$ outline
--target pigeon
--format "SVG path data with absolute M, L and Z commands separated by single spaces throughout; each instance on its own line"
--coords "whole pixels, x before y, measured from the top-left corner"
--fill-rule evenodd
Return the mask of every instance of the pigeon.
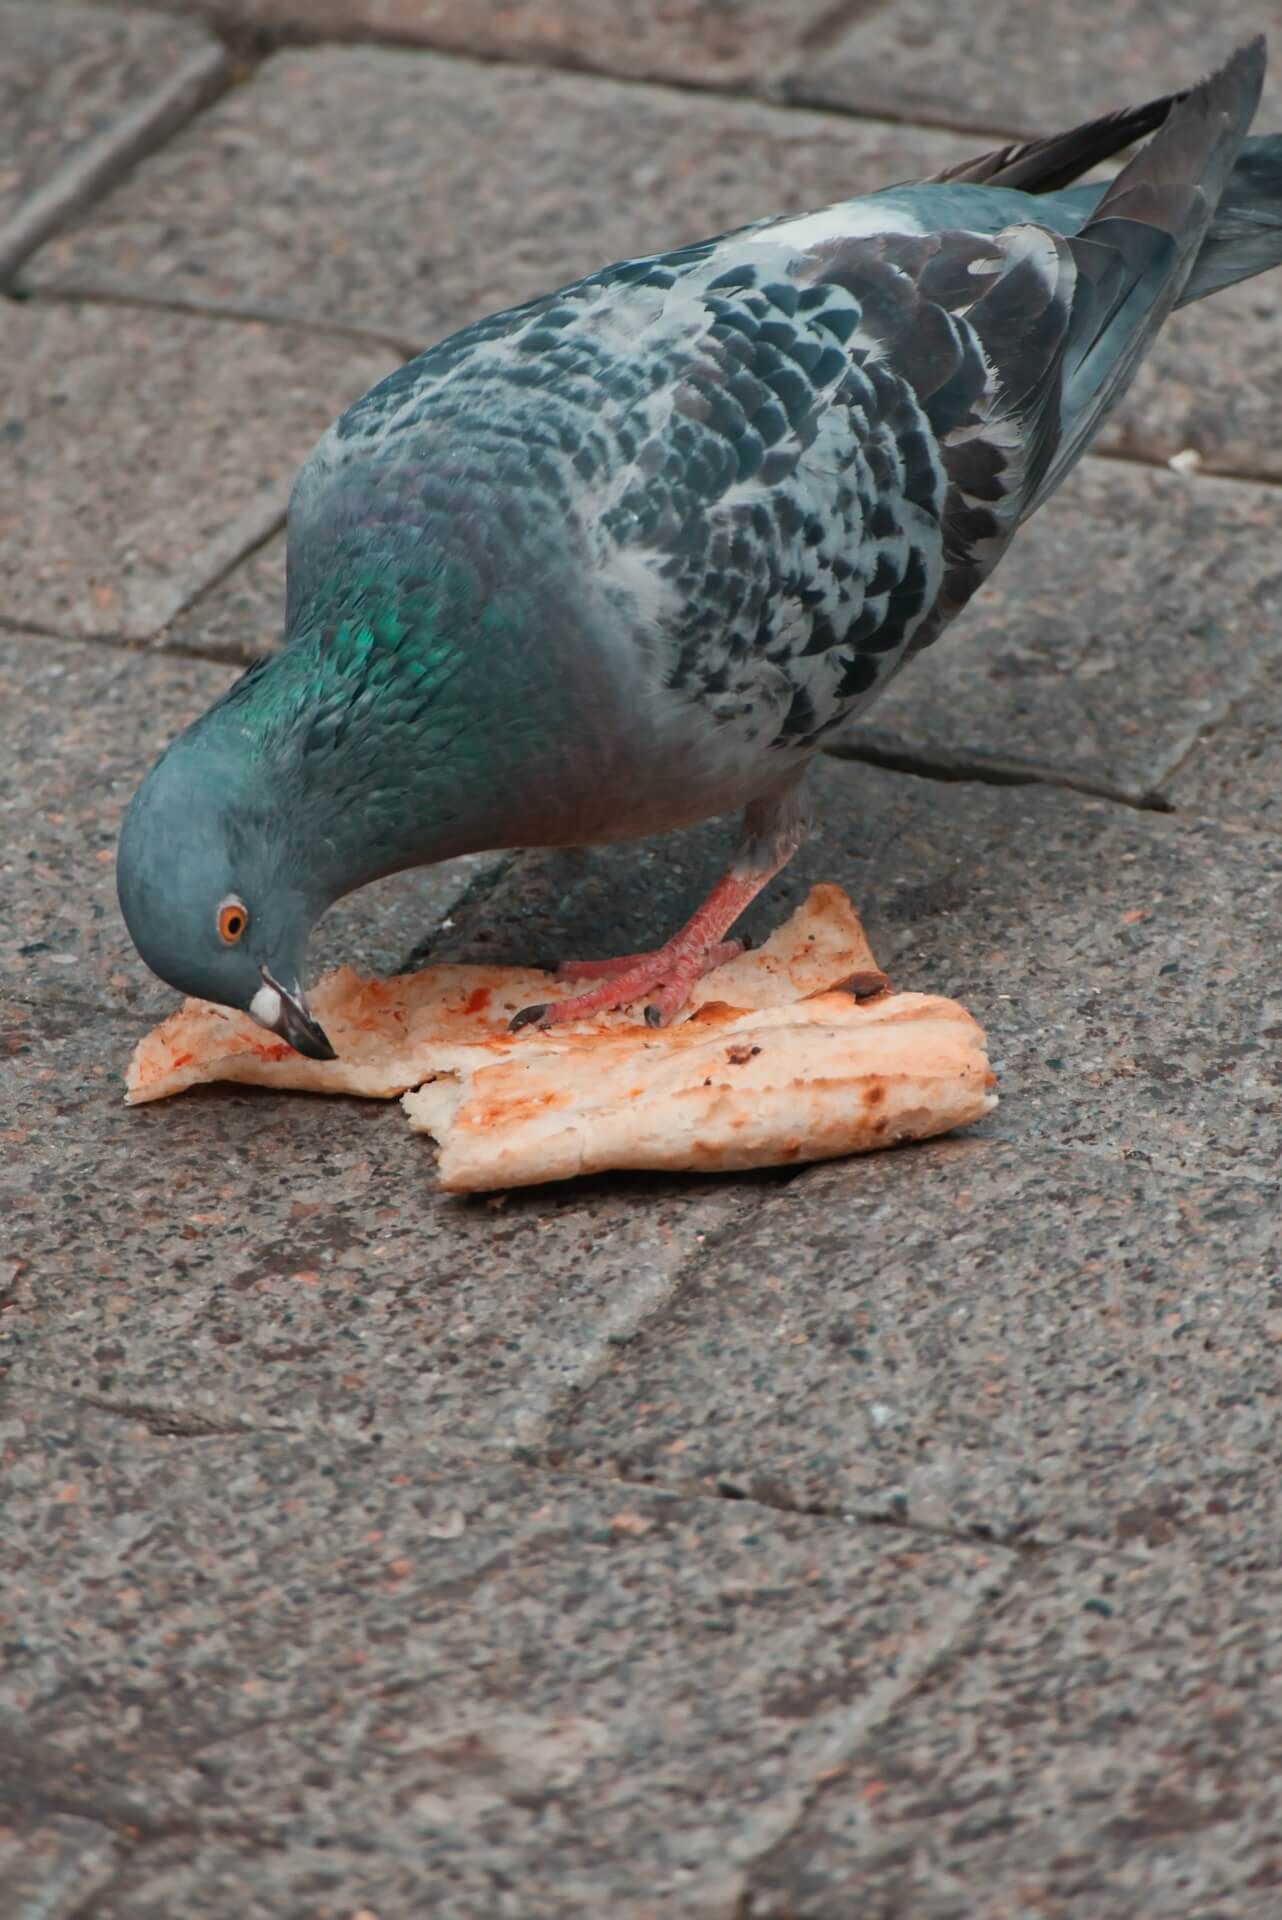
M 733 862 L 685 926 L 652 952 L 577 967 L 582 989 L 516 1018 L 544 1026 L 639 1003 L 651 1025 L 675 1018 L 699 975 L 734 952 L 733 924 L 801 842 L 803 772 L 833 730 L 869 704 L 972 598 L 1024 522 L 1059 486 L 1123 393 L 1170 311 L 1282 262 L 1282 136 L 1248 137 L 1266 63 L 1258 38 L 1201 85 L 1056 135 L 1004 147 L 937 176 L 616 265 L 455 333 L 386 377 L 329 428 L 296 477 L 289 509 L 284 649 L 252 667 L 162 754 L 133 797 L 119 837 L 118 894 L 129 932 L 150 969 L 181 991 L 242 1010 L 306 1055 L 333 1058 L 302 985 L 311 927 L 336 898 L 390 872 L 480 850 L 594 844 L 650 835 L 737 810 L 743 827 Z M 1080 177 L 1141 139 L 1148 139 L 1105 185 Z

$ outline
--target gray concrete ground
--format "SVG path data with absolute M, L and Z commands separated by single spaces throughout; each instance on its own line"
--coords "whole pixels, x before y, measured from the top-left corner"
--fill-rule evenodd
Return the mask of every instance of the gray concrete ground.
M 965 1137 L 844 1165 L 721 1181 L 624 1178 L 469 1203 L 433 1191 L 430 1152 L 390 1108 L 217 1090 L 131 1113 L 119 1101 L 128 1048 L 173 998 L 143 971 L 116 915 L 111 858 L 121 807 L 154 751 L 278 634 L 286 486 L 313 436 L 384 368 L 449 326 L 612 257 L 930 169 L 998 136 L 1183 82 L 1255 27 L 1282 28 L 1279 3 L 995 5 L 489 0 L 159 0 L 149 9 L 0 0 L 0 1196 L 0 1920 L 503 1920 L 611 1913 L 624 1920 L 1260 1920 L 1282 1913 L 1282 1506 L 1273 1427 L 1282 1383 L 1279 1202 L 1282 880 L 1282 274 L 1180 316 L 1115 425 L 958 628 L 821 766 L 815 839 L 755 914 L 765 926 L 816 877 L 847 885 L 899 983 L 959 994 L 988 1027 L 1003 1103 Z M 390 970 L 416 952 L 532 959 L 630 944 L 694 902 L 728 840 L 724 823 L 654 846 L 471 862 L 370 888 L 325 923 L 318 956 Z

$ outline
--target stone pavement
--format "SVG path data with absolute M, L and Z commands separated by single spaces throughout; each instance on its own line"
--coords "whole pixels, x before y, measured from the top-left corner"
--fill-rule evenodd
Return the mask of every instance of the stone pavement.
M 153 753 L 279 633 L 285 496 L 293 468 L 331 415 L 420 342 L 608 258 L 936 168 L 997 136 L 1183 82 L 1260 25 L 1282 46 L 1279 4 L 1178 5 L 710 0 L 157 0 L 151 9 L 0 0 L 0 1081 L 0 1920 L 527 1920 L 608 1913 L 631 1920 L 1275 1920 L 1282 1908 L 1282 1503 L 1274 1437 L 1282 1381 L 1279 1201 L 1282 878 L 1282 273 L 1178 317 L 1116 423 L 960 625 L 822 764 L 814 840 L 754 915 L 766 926 L 817 877 L 847 885 L 898 982 L 960 995 L 988 1027 L 1003 1104 L 965 1137 L 842 1165 L 717 1181 L 629 1177 L 463 1203 L 433 1192 L 430 1152 L 388 1108 L 217 1090 L 129 1113 L 118 1096 L 129 1046 L 173 998 L 143 971 L 117 918 L 111 864 L 121 808 Z M 654 846 L 470 861 L 371 887 L 329 917 L 314 957 L 391 970 L 414 953 L 519 958 L 618 949 L 689 908 L 729 838 L 723 822 Z

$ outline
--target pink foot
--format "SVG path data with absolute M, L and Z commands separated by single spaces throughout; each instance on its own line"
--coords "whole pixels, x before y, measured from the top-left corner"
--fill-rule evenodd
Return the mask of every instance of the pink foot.
M 661 949 L 612 961 L 571 963 L 560 971 L 567 977 L 594 980 L 599 984 L 564 1000 L 525 1008 L 510 1023 L 513 1030 L 536 1024 L 542 1028 L 590 1018 L 651 996 L 644 1012 L 648 1026 L 668 1025 L 685 1003 L 695 982 L 705 973 L 743 949 L 740 943 L 724 940 L 728 930 L 772 875 L 766 873 L 743 876 L 725 875 L 685 926 Z
M 544 1028 L 589 1018 L 653 995 L 645 1010 L 646 1024 L 657 1027 L 668 1024 L 684 1004 L 696 980 L 707 970 L 707 955 L 691 950 L 679 951 L 675 941 L 664 948 L 632 959 L 621 968 L 606 975 L 596 986 L 563 1000 L 523 1009 L 511 1022 L 513 1029 L 532 1023 Z

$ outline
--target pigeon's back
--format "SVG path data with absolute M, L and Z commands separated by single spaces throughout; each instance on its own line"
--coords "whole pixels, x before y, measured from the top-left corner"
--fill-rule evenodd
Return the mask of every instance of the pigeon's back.
M 1264 51 L 1255 45 L 1186 97 L 974 163 L 970 180 L 903 188 L 603 271 L 567 289 L 459 332 L 382 382 L 332 427 L 300 477 L 290 509 L 289 627 L 298 632 L 320 595 L 334 594 L 336 551 L 388 553 L 410 570 L 425 549 L 446 551 L 488 591 L 522 583 L 532 598 L 523 643 L 530 670 L 610 679 L 633 720 L 635 774 L 655 784 L 654 827 L 744 802 L 793 778 L 826 730 L 873 697 L 904 658 L 934 637 L 990 572 L 1022 519 L 1058 485 L 1130 378 L 1194 265 L 1258 99 Z M 1057 193 L 1078 171 L 1165 117 L 1156 136 L 1101 197 L 1059 198 L 1044 222 L 1023 184 Z

